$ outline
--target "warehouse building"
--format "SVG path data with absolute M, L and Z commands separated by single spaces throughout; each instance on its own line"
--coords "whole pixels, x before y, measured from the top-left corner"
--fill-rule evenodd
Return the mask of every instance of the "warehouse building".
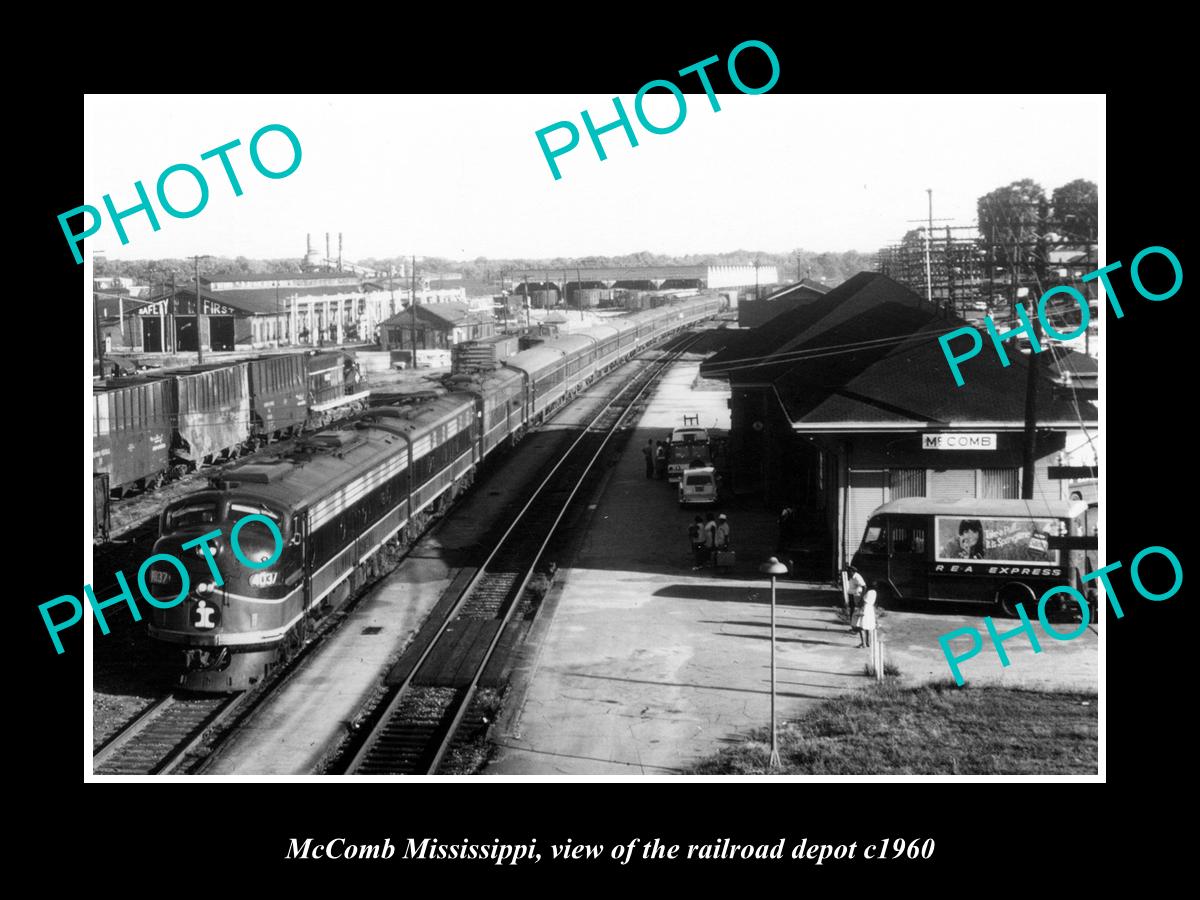
M 427 306 L 419 304 L 412 310 L 406 310 L 384 321 L 381 329 L 380 340 L 382 350 L 433 349 L 448 349 L 461 342 L 478 340 L 495 335 L 495 323 L 490 311 L 472 310 L 464 303 L 440 303 Z
M 858 547 L 870 512 L 887 501 L 913 496 L 937 499 L 1020 498 L 1028 357 L 1011 351 L 1012 365 L 975 366 L 966 387 L 956 387 L 936 337 L 964 324 L 885 275 L 863 272 L 815 300 L 745 332 L 729 332 L 726 346 L 702 365 L 703 376 L 727 378 L 730 384 L 732 488 L 738 494 L 759 494 L 769 506 L 796 510 L 797 557 L 816 578 L 830 575 L 847 562 Z M 1059 349 L 1053 360 L 1048 350 L 1039 377 L 1034 497 L 1067 499 L 1068 483 L 1051 478 L 1050 467 L 1062 464 L 1093 465 L 1098 411 L 1080 376 L 1068 372 L 1079 359 Z
M 788 286 L 760 299 L 745 299 L 737 306 L 738 314 L 738 326 L 746 328 L 753 328 L 763 324 L 776 316 L 812 302 L 827 293 L 831 288 L 809 279 L 805 279 L 800 282 Z

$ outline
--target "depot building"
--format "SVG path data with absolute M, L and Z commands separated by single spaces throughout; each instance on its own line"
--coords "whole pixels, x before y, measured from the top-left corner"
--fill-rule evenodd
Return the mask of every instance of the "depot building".
M 940 499 L 1021 497 L 1029 357 L 1013 349 L 1006 369 L 996 359 L 962 388 L 956 386 L 936 337 L 965 323 L 884 275 L 863 272 L 818 298 L 782 313 L 752 329 L 728 330 L 725 346 L 702 364 L 702 376 L 728 379 L 731 393 L 731 487 L 737 495 L 758 496 L 771 509 L 794 509 L 789 543 L 799 571 L 821 578 L 834 574 L 858 550 L 869 514 L 881 504 L 908 496 Z M 1033 493 L 1037 498 L 1068 499 L 1070 487 L 1051 467 L 1096 464 L 1097 416 L 1094 362 L 1057 347 L 1043 352 L 1037 376 L 1036 439 Z

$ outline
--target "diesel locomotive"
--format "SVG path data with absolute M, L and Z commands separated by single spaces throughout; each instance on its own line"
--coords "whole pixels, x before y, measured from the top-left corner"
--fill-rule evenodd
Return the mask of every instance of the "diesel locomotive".
M 408 530 L 417 530 L 470 483 L 480 463 L 498 448 L 511 444 L 589 382 L 648 345 L 722 310 L 721 297 L 701 297 L 635 314 L 524 350 L 489 372 L 448 379 L 448 394 L 408 406 L 371 407 L 303 439 L 284 457 L 227 466 L 209 490 L 197 492 L 164 508 L 154 553 L 169 553 L 184 561 L 192 585 L 183 600 L 168 609 L 151 609 L 148 626 L 151 637 L 178 645 L 187 657 L 181 685 L 195 691 L 226 692 L 247 689 L 301 646 L 312 623 L 342 605 L 362 587 L 391 569 Z M 278 528 L 284 548 L 272 564 L 256 570 L 239 563 L 227 539 L 235 523 L 250 514 L 268 517 Z M 251 521 L 240 530 L 240 551 L 257 564 L 272 558 L 277 540 L 263 523 Z M 149 590 L 168 602 L 180 595 L 179 572 L 168 563 L 155 563 L 149 571 Z M 205 544 L 224 582 L 217 586 L 202 545 L 183 551 L 180 546 L 215 530 L 221 534 Z

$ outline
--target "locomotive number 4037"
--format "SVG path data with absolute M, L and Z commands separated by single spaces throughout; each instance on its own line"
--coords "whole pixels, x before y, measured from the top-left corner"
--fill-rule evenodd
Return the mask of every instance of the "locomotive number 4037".
M 237 560 L 248 568 L 254 570 L 266 569 L 280 559 L 284 542 L 277 524 L 264 514 L 248 514 L 234 524 L 229 537 L 230 545 Z M 161 609 L 169 609 L 181 603 L 191 589 L 190 576 L 182 561 L 172 554 L 158 553 L 147 558 L 140 566 L 137 575 L 139 592 L 147 603 Z M 58 634 L 82 621 L 83 609 L 81 601 L 73 595 L 63 595 L 41 604 L 38 608 L 58 654 L 65 652 Z M 122 589 L 120 593 L 106 601 L 97 601 L 91 584 L 85 585 L 83 590 L 104 634 L 110 631 L 102 610 L 124 601 L 128 605 L 134 621 L 141 621 L 141 615 L 123 572 L 118 570 L 115 577 Z M 274 550 L 269 556 L 259 552 L 260 559 L 253 560 L 246 556 L 239 543 L 241 528 L 252 522 L 263 523 L 274 540 Z M 208 542 L 221 536 L 220 529 L 215 529 L 181 545 L 182 550 L 195 549 L 204 556 L 213 577 L 212 586 L 204 585 L 208 591 L 225 583 L 215 562 Z M 168 571 L 150 568 L 157 562 L 169 563 L 179 574 L 181 584 L 178 595 L 172 600 L 162 600 L 153 596 L 148 589 L 147 574 L 151 584 L 167 584 L 172 578 Z M 68 620 L 55 624 L 48 611 L 58 605 L 71 605 L 74 611 Z M 270 575 L 272 584 L 276 573 L 257 572 L 252 578 Z M 203 627 L 211 627 L 207 621 Z

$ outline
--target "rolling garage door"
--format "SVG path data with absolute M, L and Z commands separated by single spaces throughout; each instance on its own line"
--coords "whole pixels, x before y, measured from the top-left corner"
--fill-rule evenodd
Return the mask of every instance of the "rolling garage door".
M 966 498 L 972 498 L 976 496 L 976 469 L 960 469 L 958 470 L 929 470 L 929 495 L 931 499 L 950 501 Z
M 851 470 L 849 474 L 849 504 L 845 526 L 845 546 L 848 560 L 857 550 L 860 544 L 871 512 L 885 502 L 884 494 L 885 474 L 884 470 Z
M 926 470 L 922 468 L 918 469 L 894 468 L 889 470 L 889 501 L 905 498 L 926 496 Z
M 1020 469 L 1015 468 L 980 469 L 980 497 L 992 499 L 1015 499 L 1020 497 L 1019 482 Z

